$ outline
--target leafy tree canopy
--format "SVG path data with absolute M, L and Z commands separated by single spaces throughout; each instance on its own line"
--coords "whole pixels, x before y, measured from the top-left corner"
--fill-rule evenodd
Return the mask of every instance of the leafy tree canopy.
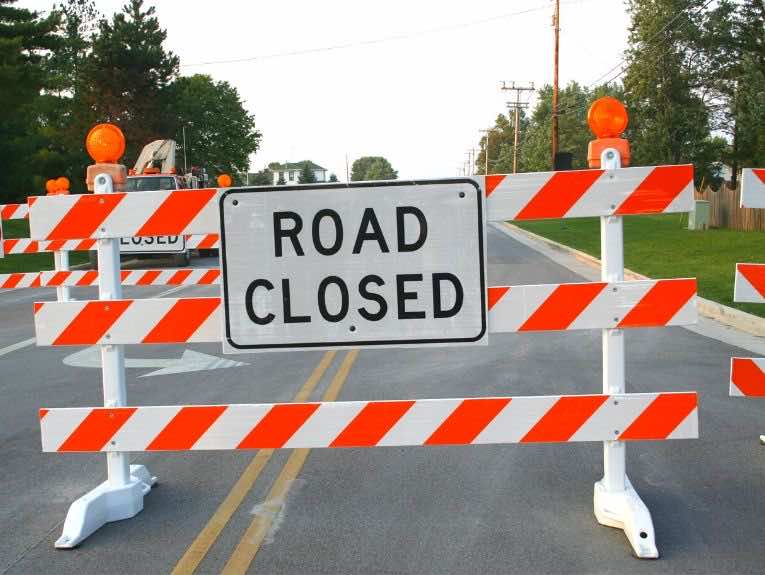
M 397 172 L 392 166 L 388 160 L 383 157 L 377 156 L 364 156 L 354 161 L 352 165 L 351 177 L 351 181 L 377 180 L 388 180 L 397 179 Z

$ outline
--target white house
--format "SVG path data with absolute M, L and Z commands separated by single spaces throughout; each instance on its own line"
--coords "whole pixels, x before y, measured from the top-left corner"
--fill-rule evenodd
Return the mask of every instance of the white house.
M 274 185 L 278 184 L 280 177 L 287 184 L 296 184 L 299 180 L 299 175 L 307 163 L 312 168 L 316 182 L 327 182 L 327 170 L 309 160 L 299 162 L 289 162 L 271 167 L 273 174 L 273 181 Z

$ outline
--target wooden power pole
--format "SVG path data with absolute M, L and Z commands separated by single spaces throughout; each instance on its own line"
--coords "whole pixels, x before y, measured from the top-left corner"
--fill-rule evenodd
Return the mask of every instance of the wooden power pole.
M 552 161 L 551 166 L 554 171 L 555 163 L 558 150 L 558 139 L 559 135 L 558 120 L 558 116 L 559 106 L 558 102 L 559 82 L 558 78 L 559 74 L 559 12 L 560 4 L 559 0 L 555 0 L 555 6 L 553 18 L 554 38 L 554 59 L 553 82 L 552 105 L 552 138 L 551 151 Z
M 520 117 L 519 110 L 525 108 L 529 105 L 520 101 L 520 94 L 524 91 L 534 91 L 535 89 L 533 83 L 529 86 L 516 86 L 514 81 L 509 87 L 505 82 L 502 82 L 501 89 L 505 91 L 516 91 L 516 97 L 514 102 L 507 102 L 508 110 L 514 110 L 514 136 L 513 159 L 513 173 L 517 173 L 517 154 L 519 139 L 519 129 Z

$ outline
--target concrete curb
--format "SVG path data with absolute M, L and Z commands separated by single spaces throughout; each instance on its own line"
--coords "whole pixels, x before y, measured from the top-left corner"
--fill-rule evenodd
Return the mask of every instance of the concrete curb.
M 699 314 L 746 333 L 761 337 L 765 336 L 765 319 L 707 299 L 697 296 L 697 309 Z M 569 255 L 588 266 L 599 269 L 601 264 L 600 260 L 588 254 L 521 228 L 504 221 L 505 226 L 517 233 L 521 234 L 533 241 L 542 243 L 551 248 Z M 651 279 L 643 275 L 625 268 L 625 278 L 634 280 L 639 279 Z

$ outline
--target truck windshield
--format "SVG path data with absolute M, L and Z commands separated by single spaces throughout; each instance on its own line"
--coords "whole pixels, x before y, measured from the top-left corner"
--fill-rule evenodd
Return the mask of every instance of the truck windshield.
M 177 189 L 173 177 L 155 177 L 128 177 L 127 182 L 126 191 L 130 192 L 139 191 L 148 191 L 171 190 Z

